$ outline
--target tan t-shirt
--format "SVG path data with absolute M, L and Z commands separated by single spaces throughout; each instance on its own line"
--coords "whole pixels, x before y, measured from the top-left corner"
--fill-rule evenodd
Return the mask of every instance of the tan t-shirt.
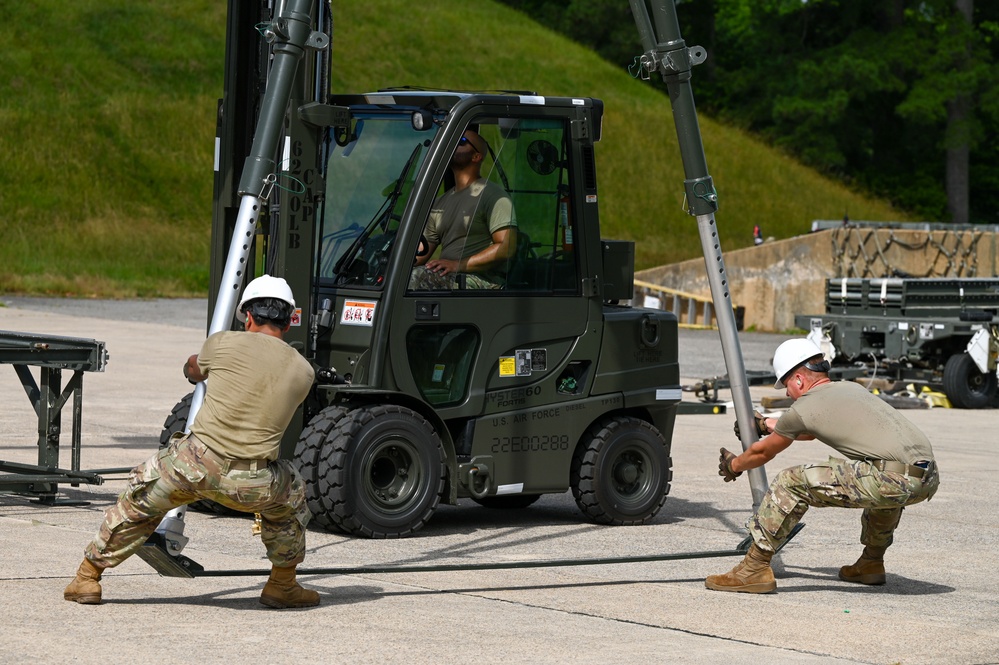
M 492 245 L 492 234 L 501 229 L 518 226 L 511 199 L 501 187 L 481 177 L 463 190 L 451 189 L 437 199 L 433 205 L 425 232 L 426 237 L 432 244 L 441 246 L 440 255 L 441 259 L 458 260 L 469 257 Z M 502 280 L 505 275 L 505 270 L 494 265 L 484 276 Z
M 815 386 L 795 401 L 791 407 L 780 417 L 774 428 L 777 433 L 792 439 L 803 433 L 811 434 L 849 459 L 860 460 L 867 458 L 890 460 L 909 464 L 917 461 L 934 459 L 930 441 L 914 424 L 882 400 L 856 382 L 838 381 Z
M 205 400 L 190 430 L 211 449 L 222 456 L 240 459 L 278 459 L 281 438 L 299 404 L 304 400 L 314 381 L 314 371 L 308 361 L 283 340 L 261 333 L 224 331 L 212 335 L 205 341 L 197 360 L 200 370 L 208 376 Z

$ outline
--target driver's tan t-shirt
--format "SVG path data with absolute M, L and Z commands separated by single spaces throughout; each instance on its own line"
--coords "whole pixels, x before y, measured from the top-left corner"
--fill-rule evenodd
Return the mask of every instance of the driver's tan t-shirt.
M 293 415 L 308 393 L 314 381 L 314 370 L 306 359 L 283 340 L 262 333 L 225 331 L 211 335 L 205 342 L 197 358 L 200 371 L 207 375 L 207 391 L 203 405 L 197 414 L 191 430 L 201 441 L 215 452 L 225 457 L 241 459 L 278 459 L 280 441 Z
M 450 189 L 436 200 L 431 211 L 425 233 L 430 243 L 441 246 L 440 258 L 457 261 L 474 255 L 492 245 L 492 234 L 502 229 L 517 226 L 511 199 L 501 187 L 485 179 L 481 178 L 462 190 Z M 504 271 L 500 271 L 494 276 L 502 279 Z

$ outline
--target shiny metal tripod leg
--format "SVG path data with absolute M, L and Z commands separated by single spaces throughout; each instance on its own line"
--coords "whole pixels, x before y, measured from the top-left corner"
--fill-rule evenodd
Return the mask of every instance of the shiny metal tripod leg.
M 685 175 L 684 187 L 688 213 L 696 218 L 727 371 L 741 433 L 743 449 L 747 449 L 756 440 L 751 397 L 749 393 L 728 282 L 721 250 L 721 243 L 713 214 L 718 208 L 718 196 L 708 171 L 690 81 L 692 67 L 706 60 L 705 50 L 698 46 L 688 48 L 682 39 L 675 7 L 673 0 L 651 0 L 655 29 L 651 20 L 646 0 L 629 0 L 644 51 L 640 59 L 642 74 L 659 73 L 667 86 Z M 760 505 L 767 488 L 765 472 L 761 466 L 749 472 L 754 511 Z

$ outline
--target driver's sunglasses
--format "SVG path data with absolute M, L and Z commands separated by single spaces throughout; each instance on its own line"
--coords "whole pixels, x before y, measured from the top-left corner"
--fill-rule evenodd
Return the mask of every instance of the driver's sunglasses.
M 466 144 L 471 146 L 476 153 L 480 152 L 476 147 L 473 142 L 463 135 L 459 140 L 458 145 L 459 147 Z

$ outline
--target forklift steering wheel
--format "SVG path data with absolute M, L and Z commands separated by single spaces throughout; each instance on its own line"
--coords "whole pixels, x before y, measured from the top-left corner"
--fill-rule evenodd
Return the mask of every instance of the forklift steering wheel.
M 421 234 L 420 236 L 416 254 L 417 257 L 421 257 L 425 256 L 429 253 L 430 245 L 425 235 Z

